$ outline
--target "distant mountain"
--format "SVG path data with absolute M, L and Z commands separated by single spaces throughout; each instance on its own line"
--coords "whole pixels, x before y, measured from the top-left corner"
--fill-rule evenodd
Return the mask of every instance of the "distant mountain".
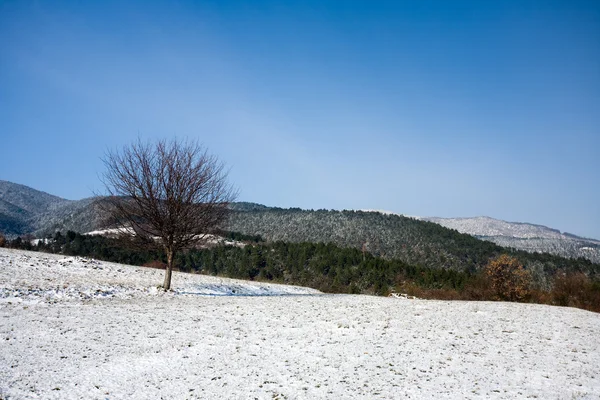
M 31 215 L 29 212 L 10 203 L 0 199 L 0 232 L 1 232 L 8 236 L 21 234 L 31 230 L 31 228 L 26 221 Z
M 39 237 L 54 233 L 59 230 L 64 231 L 69 230 L 84 231 L 94 229 L 99 221 L 100 216 L 96 208 L 94 198 L 90 198 L 76 201 L 64 199 L 26 186 L 6 181 L 0 180 L 0 231 L 9 237 L 27 234 L 33 234 Z
M 33 232 L 36 237 L 44 237 L 52 234 L 58 231 L 65 232 L 69 230 L 80 232 L 88 232 L 100 228 L 102 219 L 100 211 L 97 204 L 99 199 L 95 198 L 88 198 L 62 205 L 54 209 L 37 215 L 33 218 L 35 227 L 36 228 Z
M 32 214 L 46 211 L 57 205 L 69 202 L 68 200 L 22 185 L 2 180 L 0 180 L 0 199 L 4 205 L 8 204 L 11 206 Z M 4 211 L 1 207 L 0 211 Z
M 467 233 L 476 236 L 494 237 L 495 236 L 505 236 L 526 239 L 535 238 L 558 239 L 563 239 L 578 238 L 573 235 L 566 235 L 555 229 L 549 228 L 545 226 L 518 222 L 509 222 L 484 216 L 479 217 L 459 218 L 415 217 L 419 219 L 436 223 L 451 229 L 455 229 L 462 233 Z
M 451 219 L 429 221 L 395 214 L 369 211 L 340 211 L 289 209 L 275 208 L 253 203 L 240 202 L 232 204 L 233 215 L 224 229 L 248 235 L 259 235 L 269 241 L 333 243 L 342 247 L 354 247 L 381 257 L 399 259 L 411 265 L 461 270 L 475 270 L 480 268 L 493 256 L 507 252 L 515 254 L 533 269 L 542 270 L 543 275 L 559 270 L 595 271 L 600 265 L 592 265 L 587 259 L 599 263 L 600 243 L 566 234 L 544 227 L 528 224 L 507 223 L 487 218 L 454 220 L 455 225 L 444 227 L 441 223 L 451 224 Z M 59 231 L 71 230 L 83 233 L 103 228 L 96 197 L 75 201 L 64 199 L 20 185 L 0 180 L 0 232 L 10 237 L 31 233 L 39 237 L 45 237 Z M 535 255 L 517 250 L 540 251 L 572 258 L 571 260 L 545 254 Z M 513 248 L 518 250 L 506 249 L 500 245 Z M 576 259 L 583 256 L 586 260 Z
M 509 222 L 482 216 L 483 217 L 461 218 L 417 217 L 418 219 L 435 223 L 462 233 L 470 234 L 480 239 L 491 241 L 503 247 L 510 247 L 531 252 L 545 252 L 571 258 L 583 257 L 596 263 L 600 263 L 600 240 L 585 238 L 540 225 L 516 222 Z
M 342 211 L 287 209 L 265 207 L 260 205 L 252 206 L 246 204 L 240 208 L 233 206 L 234 213 L 225 229 L 251 235 L 259 235 L 269 241 L 300 242 L 318 242 L 333 243 L 341 247 L 351 247 L 360 249 L 381 257 L 401 260 L 411 265 L 460 270 L 477 270 L 487 263 L 489 259 L 502 253 L 511 253 L 519 257 L 534 273 L 538 282 L 559 270 L 580 271 L 593 274 L 600 272 L 600 266 L 584 259 L 568 259 L 548 254 L 538 254 L 504 248 L 494 243 L 449 229 L 435 223 L 395 214 L 370 211 Z
M 395 215 L 386 215 L 374 212 L 351 211 L 305 210 L 294 208 L 288 209 L 261 207 L 239 209 L 234 205 L 234 212 L 225 229 L 251 235 L 259 235 L 268 241 L 305 242 L 331 242 L 343 247 L 358 248 L 378 256 L 401 259 L 411 264 L 415 264 L 458 269 L 477 268 L 484 258 L 475 254 L 484 248 L 486 253 L 502 250 L 491 242 L 483 242 L 469 235 L 460 234 L 435 224 Z M 454 247 L 463 250 L 464 255 L 459 251 L 454 251 Z

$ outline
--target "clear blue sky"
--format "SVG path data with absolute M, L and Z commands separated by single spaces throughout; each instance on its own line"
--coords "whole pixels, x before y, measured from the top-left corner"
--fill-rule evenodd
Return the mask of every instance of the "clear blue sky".
M 506 220 L 538 223 L 581 235 L 600 238 L 600 2 L 596 1 L 336 1 L 282 1 L 74 2 L 0 1 L 0 179 L 21 183 L 65 198 L 80 199 L 101 188 L 98 177 L 104 171 L 100 159 L 108 148 L 118 148 L 140 137 L 150 139 L 175 136 L 197 138 L 231 167 L 230 179 L 240 188 L 240 200 L 284 207 L 387 210 L 410 215 L 452 217 L 485 215 Z

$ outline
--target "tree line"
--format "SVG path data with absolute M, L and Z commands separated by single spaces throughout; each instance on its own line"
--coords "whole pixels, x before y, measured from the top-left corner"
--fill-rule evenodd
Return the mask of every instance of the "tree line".
M 320 243 L 263 242 L 257 237 L 231 232 L 222 232 L 224 236 L 244 240 L 234 245 L 218 245 L 206 248 L 198 248 L 179 253 L 174 259 L 174 268 L 179 271 L 242 279 L 307 286 L 329 293 L 339 293 L 385 295 L 395 292 L 423 298 L 453 300 L 497 300 L 533 302 L 578 307 L 600 312 L 600 282 L 580 272 L 559 272 L 549 278 L 550 287 L 542 287 L 533 280 L 534 270 L 526 268 L 516 257 L 506 254 L 490 258 L 484 268 L 479 271 L 462 271 L 439 268 L 429 268 L 408 264 L 400 260 L 383 258 L 355 248 L 343 248 L 331 243 Z M 91 236 L 69 231 L 64 235 L 59 232 L 52 237 L 35 243 L 18 238 L 6 243 L 10 247 L 88 257 L 114 262 L 159 268 L 165 268 L 167 259 L 164 252 L 155 250 L 135 250 L 118 240 L 100 236 Z
M 319 242 L 332 243 L 342 247 L 362 249 L 386 259 L 398 259 L 408 264 L 431 268 L 452 269 L 474 273 L 484 267 L 490 259 L 505 253 L 515 257 L 529 269 L 534 270 L 533 279 L 550 289 L 547 279 L 559 272 L 580 273 L 596 278 L 600 273 L 600 265 L 583 258 L 570 259 L 546 253 L 533 253 L 501 246 L 433 223 L 397 215 L 387 215 L 375 212 L 352 211 L 284 209 L 278 208 L 252 207 L 245 203 L 241 207 L 235 208 L 227 224 L 228 230 L 254 235 L 259 235 L 268 241 L 303 242 Z

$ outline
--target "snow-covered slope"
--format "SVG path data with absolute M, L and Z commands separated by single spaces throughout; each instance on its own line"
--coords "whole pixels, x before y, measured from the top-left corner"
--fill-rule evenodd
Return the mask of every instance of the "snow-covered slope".
M 476 236 L 505 236 L 521 238 L 572 239 L 573 235 L 566 235 L 555 229 L 548 228 L 548 227 L 539 225 L 524 223 L 509 222 L 484 216 L 479 217 L 457 218 L 421 217 L 419 219 L 436 223 L 448 228 L 457 230 L 462 233 L 467 233 Z
M 0 284 L 3 300 L 0 305 L 0 399 L 137 399 L 160 398 L 187 399 L 255 398 L 264 399 L 329 399 L 334 398 L 397 399 L 513 399 L 517 398 L 572 399 L 597 399 L 600 395 L 600 351 L 596 343 L 600 333 L 600 315 L 582 310 L 527 304 L 425 301 L 366 296 L 322 295 L 309 289 L 181 274 L 173 275 L 175 292 L 166 295 L 151 289 L 163 277 L 160 271 L 87 260 L 0 249 Z M 302 296 L 208 296 L 188 293 L 216 293 L 220 294 L 255 293 L 308 295 Z
M 68 299 L 85 300 L 100 298 L 126 298 L 161 294 L 157 288 L 163 281 L 164 271 L 155 269 L 118 264 L 77 257 L 67 257 L 59 255 L 31 252 L 0 248 L 0 302 L 18 302 L 35 303 Z M 284 295 L 319 294 L 317 290 L 295 286 L 261 283 L 199 275 L 174 272 L 172 280 L 174 295 L 182 294 L 205 295 Z
M 596 263 L 600 263 L 600 240 L 583 238 L 544 226 L 526 223 L 510 222 L 483 216 L 482 217 L 460 218 L 416 217 L 418 219 L 436 223 L 445 227 L 483 239 L 491 241 L 501 246 L 509 247 L 532 252 L 545 252 L 571 258 L 586 258 Z

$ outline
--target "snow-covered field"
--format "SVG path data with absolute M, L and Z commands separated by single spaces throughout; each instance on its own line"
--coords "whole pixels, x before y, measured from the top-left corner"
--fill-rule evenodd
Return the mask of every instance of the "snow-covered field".
M 163 271 L 60 256 L 0 249 L 0 399 L 222 399 L 313 399 L 317 398 L 414 399 L 506 399 L 525 398 L 552 399 L 600 399 L 600 315 L 576 309 L 504 303 L 409 300 L 366 296 L 324 295 L 310 289 L 174 273 L 173 280 L 174 293 L 164 294 L 155 289 L 162 281 Z

